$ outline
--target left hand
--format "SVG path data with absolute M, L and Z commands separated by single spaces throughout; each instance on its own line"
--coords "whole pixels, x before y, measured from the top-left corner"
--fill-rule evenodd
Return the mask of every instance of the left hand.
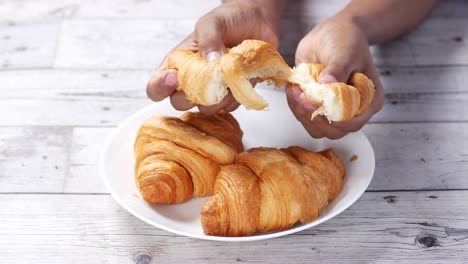
M 319 82 L 323 83 L 342 82 L 347 82 L 350 76 L 353 71 L 364 73 L 372 80 L 375 86 L 375 93 L 372 101 L 366 110 L 361 114 L 343 122 L 330 122 L 323 116 L 317 116 L 311 121 L 312 112 L 318 108 L 307 100 L 301 89 L 296 85 L 288 85 L 286 88 L 288 103 L 292 111 L 296 117 L 302 124 L 309 134 L 314 138 L 321 138 L 326 137 L 332 139 L 338 139 L 351 132 L 357 131 L 363 127 L 373 115 L 382 108 L 384 100 L 384 95 L 382 85 L 379 79 L 378 74 L 370 53 L 367 38 L 362 30 L 352 20 L 337 16 L 335 16 L 319 24 L 300 41 L 296 53 L 296 65 L 303 62 L 310 63 L 320 63 L 326 65 L 325 69 L 321 73 L 319 77 Z

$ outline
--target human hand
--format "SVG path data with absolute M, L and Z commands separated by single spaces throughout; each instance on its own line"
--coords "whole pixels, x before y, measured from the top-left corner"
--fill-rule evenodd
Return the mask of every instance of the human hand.
M 363 127 L 373 115 L 379 111 L 383 106 L 384 98 L 383 88 L 369 50 L 367 37 L 358 25 L 350 19 L 338 15 L 327 20 L 319 24 L 300 41 L 296 53 L 296 65 L 303 62 L 308 63 L 320 63 L 326 65 L 325 69 L 321 73 L 319 77 L 319 82 L 323 83 L 342 82 L 347 82 L 352 72 L 361 72 L 368 76 L 374 83 L 375 87 L 375 93 L 372 101 L 366 110 L 359 115 L 342 122 L 330 122 L 323 116 L 317 116 L 311 121 L 312 114 L 318 107 L 309 102 L 300 88 L 296 85 L 287 85 L 286 90 L 288 103 L 295 116 L 302 124 L 308 133 L 315 138 L 321 138 L 326 137 L 332 139 L 338 139 L 344 136 L 348 133 L 357 131 Z
M 268 5 L 262 4 L 263 0 L 258 0 L 254 1 L 229 1 L 216 8 L 209 13 L 199 19 L 193 32 L 174 49 L 189 49 L 193 51 L 199 51 L 204 58 L 208 60 L 220 59 L 224 52 L 226 46 L 230 47 L 238 44 L 247 39 L 259 39 L 271 43 L 274 47 L 278 47 L 279 23 L 279 19 L 283 3 L 283 0 L 276 0 Z M 171 103 L 175 109 L 183 111 L 193 108 L 195 105 L 187 99 L 184 91 L 176 91 L 178 84 L 177 75 L 177 71 L 173 69 L 167 69 L 163 61 L 160 67 L 153 75 L 149 81 L 147 87 L 147 94 L 153 101 L 160 101 L 170 96 Z M 200 112 L 206 115 L 213 115 L 221 110 L 230 111 L 235 110 L 239 105 L 230 92 L 220 103 L 210 106 L 198 106 Z

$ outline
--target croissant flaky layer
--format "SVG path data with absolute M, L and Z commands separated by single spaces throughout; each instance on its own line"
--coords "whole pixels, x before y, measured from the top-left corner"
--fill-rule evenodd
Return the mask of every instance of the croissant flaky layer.
M 203 206 L 201 212 L 201 220 L 204 231 L 207 235 L 222 236 L 244 236 L 259 232 L 263 232 L 288 228 L 299 222 L 306 223 L 315 219 L 326 205 L 337 196 L 342 187 L 345 170 L 344 164 L 335 152 L 329 149 L 316 153 L 297 146 L 293 146 L 285 149 L 265 148 L 254 148 L 240 154 L 237 159 L 236 164 L 221 167 L 215 185 L 215 193 Z
M 248 108 L 259 110 L 268 107 L 268 102 L 256 93 L 251 83 L 252 80 L 266 81 L 273 81 L 277 87 L 290 83 L 299 85 L 311 102 L 319 106 L 312 116 L 323 115 L 331 121 L 343 121 L 360 114 L 366 109 L 372 100 L 374 93 L 374 83 L 362 73 L 353 73 L 347 83 L 336 83 L 322 84 L 318 83 L 318 76 L 325 66 L 318 64 L 300 64 L 293 69 L 288 66 L 278 51 L 268 43 L 260 40 L 244 40 L 241 44 L 228 50 L 219 60 L 208 61 L 202 58 L 199 52 L 195 52 L 188 50 L 175 50 L 168 58 L 166 67 L 178 70 L 179 85 L 178 90 L 184 91 L 188 99 L 197 104 L 204 105 L 211 105 L 219 103 L 228 93 L 228 87 L 236 100 Z
M 146 120 L 138 131 L 134 147 L 136 159 L 135 170 L 135 179 L 138 187 L 144 199 L 150 203 L 161 204 L 170 204 L 184 202 L 194 196 L 201 197 L 213 194 L 213 186 L 221 165 L 228 165 L 234 162 L 238 152 L 243 151 L 242 138 L 243 133 L 235 119 L 228 112 L 222 112 L 210 117 L 206 117 L 198 113 L 187 112 L 179 118 L 164 116 L 154 116 Z

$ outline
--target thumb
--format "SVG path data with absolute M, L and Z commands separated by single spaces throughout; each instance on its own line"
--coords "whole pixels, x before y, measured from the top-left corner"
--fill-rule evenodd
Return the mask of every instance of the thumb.
M 324 83 L 342 82 L 347 83 L 347 82 L 352 71 L 351 70 L 349 66 L 344 65 L 340 63 L 330 63 L 323 69 L 318 78 L 319 82 Z
M 220 59 L 224 53 L 225 47 L 223 40 L 223 35 L 225 28 L 222 18 L 209 14 L 199 19 L 195 27 L 195 39 L 198 44 L 198 48 L 202 56 L 203 57 L 208 60 L 213 60 Z

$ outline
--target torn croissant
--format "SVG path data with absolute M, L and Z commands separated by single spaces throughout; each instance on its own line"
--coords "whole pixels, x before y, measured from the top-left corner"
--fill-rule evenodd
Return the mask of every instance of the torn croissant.
M 316 79 L 325 66 L 318 64 L 300 64 L 293 69 L 289 67 L 276 49 L 268 43 L 260 40 L 244 40 L 241 44 L 228 50 L 219 60 L 209 61 L 202 58 L 200 53 L 187 50 L 175 50 L 168 58 L 166 67 L 178 70 L 179 87 L 177 89 L 184 92 L 189 100 L 199 105 L 211 105 L 219 103 L 228 93 L 228 86 L 235 99 L 249 109 L 262 110 L 268 106 L 268 102 L 257 93 L 251 84 L 249 80 L 272 81 L 277 88 L 287 83 L 298 84 L 311 102 L 319 106 L 312 116 L 323 115 L 327 117 L 329 121 L 344 121 L 363 112 L 368 106 L 372 100 L 374 92 L 374 83 L 362 73 L 353 73 L 347 84 L 341 83 L 320 84 Z
M 329 201 L 333 200 L 341 190 L 345 173 L 344 164 L 335 152 L 330 149 L 317 153 L 295 146 L 286 149 L 262 148 L 254 148 L 240 154 L 235 164 L 221 167 L 220 171 L 215 184 L 215 193 L 203 206 L 201 212 L 201 221 L 204 232 L 209 235 L 220 236 L 244 236 L 259 232 L 286 229 L 297 223 L 307 223 L 317 218 L 321 210 L 325 208 Z
M 350 78 L 348 84 L 339 82 L 335 83 L 322 84 L 318 82 L 318 77 L 325 66 L 321 64 L 310 64 L 302 63 L 291 70 L 291 74 L 289 78 L 289 83 L 298 84 L 305 94 L 308 100 L 319 107 L 312 115 L 312 119 L 318 115 L 324 115 L 330 121 L 344 121 L 362 113 L 369 106 L 374 94 L 374 85 L 371 80 L 361 73 L 353 73 Z
M 134 150 L 136 158 L 135 169 L 135 180 L 142 196 L 147 202 L 155 204 L 172 204 L 186 201 L 194 196 L 199 197 L 212 195 L 215 181 L 221 165 L 228 165 L 234 162 L 238 152 L 243 151 L 242 138 L 242 132 L 236 120 L 228 112 L 222 112 L 210 117 L 205 117 L 199 113 L 186 112 L 179 118 L 164 116 L 154 116 L 146 120 L 138 131 L 134 146 Z

